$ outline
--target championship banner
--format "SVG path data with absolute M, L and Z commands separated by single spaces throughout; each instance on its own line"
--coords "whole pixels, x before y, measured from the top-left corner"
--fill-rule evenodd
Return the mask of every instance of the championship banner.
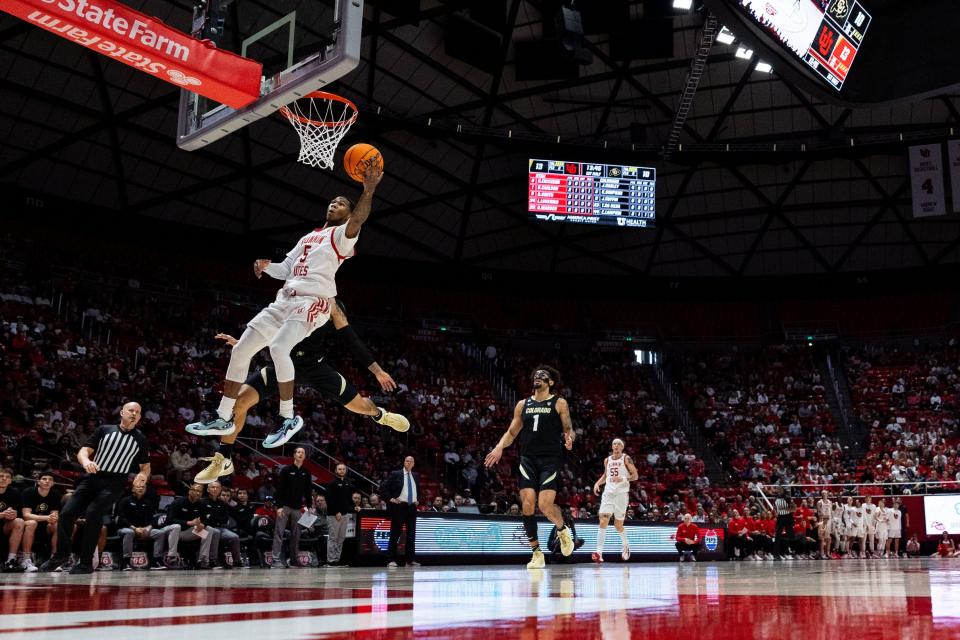
M 944 196 L 942 153 L 940 144 L 914 146 L 909 149 L 913 210 L 914 217 L 923 217 L 945 215 L 946 211 Z
M 952 140 L 947 142 L 948 158 L 948 166 L 950 175 L 952 191 L 952 212 L 960 212 L 960 140 Z
M 169 27 L 161 22 L 110 0 L 0 0 L 0 9 L 48 31 L 166 81 L 234 108 L 240 108 L 259 98 L 262 67 L 260 63 L 216 48 L 212 43 L 201 41 Z

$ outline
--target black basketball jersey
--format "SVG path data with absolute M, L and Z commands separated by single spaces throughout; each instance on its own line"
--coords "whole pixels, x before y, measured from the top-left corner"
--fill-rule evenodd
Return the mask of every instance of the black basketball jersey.
M 528 456 L 562 456 L 564 443 L 562 423 L 556 408 L 558 396 L 552 396 L 544 401 L 538 401 L 530 397 L 525 400 L 522 410 L 522 428 L 520 434 L 520 443 L 521 455 Z

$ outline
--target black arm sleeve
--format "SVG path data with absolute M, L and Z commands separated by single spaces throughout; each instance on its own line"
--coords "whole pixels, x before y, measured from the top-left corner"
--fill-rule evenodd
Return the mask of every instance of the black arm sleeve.
M 362 341 L 350 325 L 338 329 L 336 335 L 346 343 L 351 353 L 352 358 L 357 362 L 362 364 L 364 368 L 367 368 L 375 362 L 375 359 L 367 346 Z

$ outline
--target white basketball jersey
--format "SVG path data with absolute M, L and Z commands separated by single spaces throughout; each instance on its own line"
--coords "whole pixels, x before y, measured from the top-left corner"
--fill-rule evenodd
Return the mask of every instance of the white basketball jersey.
M 290 273 L 283 288 L 295 291 L 297 295 L 303 295 L 321 297 L 335 297 L 337 293 L 335 275 L 340 265 L 355 254 L 354 247 L 359 237 L 350 239 L 345 236 L 346 224 L 317 229 L 302 237 L 292 251 L 287 254 L 287 260 L 292 260 Z
M 844 511 L 846 522 L 848 526 L 859 526 L 860 522 L 860 517 L 858 514 L 859 509 L 855 506 L 851 505 L 844 505 Z
M 871 527 L 875 525 L 877 509 L 876 505 L 869 503 L 865 503 L 862 507 L 863 512 L 864 516 L 864 526 Z
M 876 524 L 879 529 L 886 529 L 889 519 L 889 515 L 890 511 L 885 508 L 882 509 L 878 507 L 876 513 L 875 518 Z
M 833 505 L 831 501 L 822 499 L 818 503 L 818 514 L 822 520 L 826 520 L 830 518 L 832 514 L 833 509 Z
M 621 454 L 620 459 L 614 459 L 612 456 L 608 458 L 607 465 L 606 482 L 604 492 L 610 494 L 629 493 L 629 472 L 625 463 L 625 455 Z M 621 478 L 623 482 L 613 482 L 612 479 L 617 477 Z
M 901 528 L 901 513 L 898 508 L 895 507 L 888 510 L 888 530 L 893 531 L 900 532 Z

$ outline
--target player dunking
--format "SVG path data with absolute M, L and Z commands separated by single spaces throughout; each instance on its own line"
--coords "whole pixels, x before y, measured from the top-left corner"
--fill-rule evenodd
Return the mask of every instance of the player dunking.
M 373 374 L 384 391 L 393 391 L 397 386 L 392 377 L 380 367 L 367 347 L 349 324 L 342 303 L 337 299 L 331 310 L 331 320 L 294 348 L 292 356 L 296 366 L 298 384 L 311 387 L 338 401 L 349 411 L 370 417 L 375 421 L 399 432 L 409 431 L 410 423 L 404 416 L 381 409 L 369 399 L 362 396 L 326 359 L 328 341 L 334 336 L 346 343 L 354 360 L 364 366 Z M 231 458 L 234 443 L 244 426 L 248 410 L 263 400 L 278 393 L 274 367 L 268 366 L 251 373 L 240 390 L 234 412 L 235 432 L 220 438 L 219 451 L 210 459 L 210 464 L 196 475 L 194 482 L 204 484 L 211 483 L 219 477 L 231 474 L 234 470 Z M 237 343 L 237 339 L 225 334 L 219 334 L 215 337 L 233 346 Z M 272 439 L 277 434 L 271 434 L 263 444 L 267 449 L 278 446 Z M 205 436 L 188 427 L 188 432 Z
M 302 237 L 281 264 L 261 259 L 254 262 L 254 273 L 259 279 L 263 273 L 284 281 L 284 286 L 278 291 L 276 300 L 251 320 L 232 351 L 226 374 L 222 396 L 215 419 L 190 424 L 191 432 L 207 435 L 230 435 L 235 429 L 232 420 L 238 394 L 248 373 L 252 357 L 265 347 L 269 347 L 276 375 L 280 399 L 280 417 L 278 429 L 271 439 L 275 446 L 281 446 L 303 427 L 303 419 L 294 415 L 293 406 L 295 367 L 291 355 L 292 348 L 329 320 L 331 301 L 337 294 L 335 275 L 341 264 L 353 254 L 361 227 L 370 214 L 373 194 L 383 175 L 381 165 L 371 162 L 366 168 L 363 179 L 363 192 L 355 207 L 344 195 L 334 198 L 327 207 L 325 226 Z
M 591 556 L 596 563 L 603 563 L 603 551 L 608 523 L 611 515 L 613 515 L 615 527 L 621 538 L 623 544 L 621 556 L 625 562 L 630 558 L 630 550 L 624 526 L 624 521 L 629 499 L 630 483 L 638 480 L 638 472 L 630 456 L 624 453 L 625 443 L 619 438 L 612 440 L 612 454 L 604 460 L 604 472 L 595 484 L 593 490 L 596 495 L 600 495 L 600 487 L 604 486 L 599 512 L 599 526 L 596 551 Z
M 519 469 L 519 485 L 522 508 L 523 525 L 532 550 L 532 557 L 527 567 L 531 569 L 544 568 L 545 560 L 539 545 L 535 509 L 539 505 L 540 511 L 556 526 L 563 556 L 570 556 L 574 549 L 574 542 L 569 529 L 565 525 L 560 508 L 555 503 L 559 472 L 563 456 L 563 448 L 571 449 L 575 438 L 567 401 L 553 393 L 553 388 L 559 381 L 559 372 L 552 367 L 540 364 L 532 374 L 533 396 L 517 403 L 510 426 L 497 444 L 485 458 L 485 466 L 489 468 L 496 464 L 502 456 L 504 448 L 510 445 L 519 435 L 521 451 Z

